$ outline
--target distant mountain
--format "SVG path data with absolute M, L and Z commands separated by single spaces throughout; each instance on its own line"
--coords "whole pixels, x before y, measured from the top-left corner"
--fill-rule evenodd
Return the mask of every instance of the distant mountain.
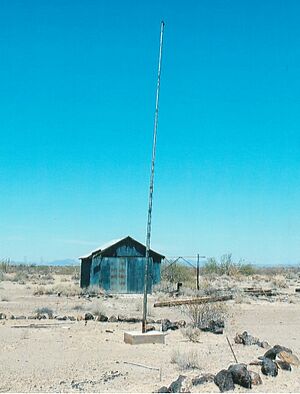
M 69 258 L 65 259 L 60 259 L 52 261 L 46 262 L 28 262 L 24 263 L 24 262 L 11 261 L 11 264 L 21 265 L 24 264 L 28 265 L 45 266 L 76 266 L 80 265 L 80 261 L 78 259 L 74 259 Z
M 41 265 L 56 266 L 76 266 L 80 264 L 79 260 L 77 259 L 73 259 L 67 258 L 69 259 L 57 260 L 56 260 L 44 263 Z

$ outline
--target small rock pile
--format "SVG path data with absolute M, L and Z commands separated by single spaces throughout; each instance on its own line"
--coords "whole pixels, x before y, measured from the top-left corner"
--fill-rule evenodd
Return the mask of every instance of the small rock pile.
M 275 345 L 270 349 L 261 357 L 259 357 L 260 362 L 261 366 L 261 370 L 264 375 L 276 377 L 278 374 L 278 370 L 279 368 L 283 370 L 290 371 L 292 370 L 292 366 L 299 366 L 300 362 L 297 356 L 293 354 L 291 349 L 285 347 L 280 345 Z
M 248 346 L 253 345 L 257 345 L 260 347 L 265 348 L 269 348 L 270 346 L 267 341 L 260 341 L 258 338 L 251 335 L 246 331 L 245 331 L 241 334 L 239 334 L 237 333 L 234 339 L 235 343 L 238 344 L 242 344 Z

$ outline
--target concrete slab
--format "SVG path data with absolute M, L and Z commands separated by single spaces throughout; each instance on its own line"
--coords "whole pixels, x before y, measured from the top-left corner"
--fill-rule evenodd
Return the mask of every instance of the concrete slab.
M 158 331 L 151 331 L 144 333 L 139 332 L 135 331 L 130 331 L 132 332 L 125 332 L 124 335 L 124 342 L 133 345 L 155 343 L 160 344 L 164 344 L 165 342 L 165 333 Z

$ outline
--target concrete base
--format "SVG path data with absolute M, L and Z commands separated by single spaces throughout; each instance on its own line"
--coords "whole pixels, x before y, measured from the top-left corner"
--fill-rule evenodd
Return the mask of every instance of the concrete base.
M 151 331 L 144 333 L 133 331 L 131 332 L 125 332 L 124 335 L 124 342 L 133 345 L 155 343 L 160 344 L 164 344 L 165 342 L 165 333 L 163 333 L 159 331 Z

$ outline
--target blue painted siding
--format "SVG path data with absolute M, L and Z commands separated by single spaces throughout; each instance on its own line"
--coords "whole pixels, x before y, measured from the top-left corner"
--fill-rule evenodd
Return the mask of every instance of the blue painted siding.
M 143 293 L 144 289 L 144 278 L 146 261 L 146 257 L 105 257 L 99 256 L 92 259 L 90 278 L 91 276 L 90 284 L 93 285 L 99 286 L 105 290 L 114 293 Z M 158 283 L 160 280 L 160 264 L 155 262 L 150 258 L 148 281 L 148 292 L 152 293 L 152 285 Z

